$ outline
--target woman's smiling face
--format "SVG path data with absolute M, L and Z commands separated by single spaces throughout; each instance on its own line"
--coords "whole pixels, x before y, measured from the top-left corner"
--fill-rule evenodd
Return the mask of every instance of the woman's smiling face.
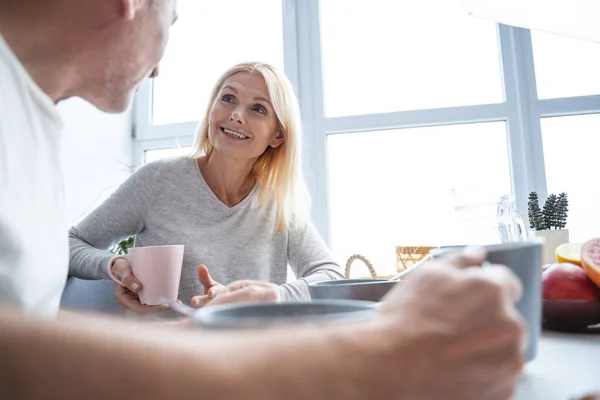
M 278 120 L 270 100 L 266 85 L 263 77 L 257 73 L 240 72 L 229 77 L 224 83 L 210 110 L 208 123 L 209 127 L 209 138 L 215 150 L 225 156 L 237 158 L 254 159 L 258 158 L 269 146 L 276 147 L 283 143 L 284 139 L 278 128 Z

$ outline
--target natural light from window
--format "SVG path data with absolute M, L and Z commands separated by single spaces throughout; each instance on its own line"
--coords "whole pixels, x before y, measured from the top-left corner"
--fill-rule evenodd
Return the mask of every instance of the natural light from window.
M 269 63 L 279 68 L 283 69 L 283 45 L 281 0 L 179 0 L 178 7 L 179 19 L 172 29 L 169 46 L 161 63 L 160 76 L 154 80 L 153 113 L 153 124 L 158 125 L 200 120 L 203 116 L 213 87 L 220 75 L 236 63 L 250 61 L 260 61 Z
M 600 94 L 600 43 L 573 39 L 565 37 L 537 31 L 531 31 L 538 95 L 539 99 L 557 98 L 574 96 L 595 95 Z
M 180 157 L 189 155 L 191 151 L 192 147 L 179 147 L 177 148 L 170 148 L 150 150 L 145 151 L 145 155 L 144 162 L 149 163 L 160 159 L 172 157 Z
M 326 116 L 331 117 L 492 103 L 499 103 L 503 101 L 496 25 L 492 22 L 469 17 L 455 1 L 439 0 L 401 1 L 379 0 L 321 0 L 321 17 L 324 93 Z
M 332 247 L 337 261 L 343 265 L 352 254 L 359 253 L 371 259 L 380 274 L 392 274 L 395 270 L 395 247 L 460 244 L 464 237 L 455 211 L 452 190 L 466 188 L 476 185 L 483 191 L 499 194 L 511 192 L 505 122 L 489 123 L 329 135 L 328 146 Z
M 561 192 L 567 192 L 569 203 L 569 214 L 567 222 L 571 242 L 581 242 L 596 237 L 600 234 L 600 168 L 598 164 L 600 144 L 600 114 L 593 114 L 565 117 L 543 118 L 541 122 L 544 148 L 544 154 L 548 192 L 557 194 Z

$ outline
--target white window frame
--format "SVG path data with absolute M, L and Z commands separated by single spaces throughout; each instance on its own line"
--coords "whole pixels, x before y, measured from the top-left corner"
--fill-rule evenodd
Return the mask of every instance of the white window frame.
M 600 95 L 538 100 L 531 37 L 529 30 L 498 24 L 498 34 L 504 99 L 502 103 L 338 117 L 325 117 L 324 110 L 319 0 L 282 0 L 284 59 L 285 72 L 295 86 L 300 101 L 304 126 L 304 171 L 313 201 L 312 217 L 317 228 L 327 243 L 331 243 L 327 159 L 327 136 L 355 132 L 473 123 L 505 121 L 507 125 L 507 137 L 509 149 L 509 162 L 512 186 L 518 210 L 527 210 L 527 198 L 530 191 L 535 189 L 542 201 L 547 197 L 547 190 L 540 118 L 600 113 Z M 158 126 L 151 125 L 152 85 L 146 80 L 136 96 L 134 115 L 134 161 L 136 166 L 142 165 L 145 151 L 169 147 L 177 143 L 182 147 L 191 145 L 197 122 L 182 123 Z

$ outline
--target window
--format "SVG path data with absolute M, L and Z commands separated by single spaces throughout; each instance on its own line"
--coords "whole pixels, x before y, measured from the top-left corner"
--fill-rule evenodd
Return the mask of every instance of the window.
M 145 152 L 144 163 L 148 163 L 164 158 L 172 157 L 185 156 L 189 155 L 192 149 L 191 147 L 181 147 L 179 148 L 170 148 L 162 149 L 146 150 Z
M 536 74 L 538 97 L 543 99 L 600 94 L 600 43 L 572 39 L 538 31 L 532 31 L 531 35 L 532 39 Z
M 557 194 L 561 192 L 567 192 L 569 203 L 569 212 L 567 223 L 571 242 L 582 242 L 599 235 L 600 219 L 598 208 L 600 200 L 600 169 L 597 162 L 600 145 L 600 114 L 592 114 L 567 117 L 545 118 L 541 120 L 548 187 L 548 192 Z
M 487 188 L 499 194 L 511 193 L 505 122 L 490 123 L 406 129 L 331 135 L 328 139 L 332 240 L 332 247 L 337 261 L 343 265 L 352 254 L 359 253 L 370 259 L 380 275 L 393 274 L 395 270 L 395 246 L 444 245 L 461 243 L 460 229 L 452 197 L 452 189 L 475 183 L 481 188 Z
M 496 28 L 494 23 L 470 17 L 451 1 L 437 0 L 424 0 L 408 2 L 383 0 L 321 0 L 321 17 L 324 99 L 327 117 L 378 113 L 503 102 Z
M 518 210 L 527 215 L 527 196 L 532 189 L 541 195 L 566 190 L 572 203 L 569 224 L 573 240 L 583 240 L 594 234 L 592 222 L 600 219 L 591 202 L 598 197 L 598 173 L 586 166 L 598 144 L 600 103 L 600 45 L 504 25 L 469 16 L 457 1 L 429 0 L 410 2 L 379 0 L 229 0 L 179 0 L 179 15 L 158 79 L 141 87 L 136 99 L 136 133 L 134 155 L 136 166 L 165 156 L 186 154 L 214 83 L 227 68 L 240 61 L 262 60 L 283 68 L 297 88 L 305 125 L 304 148 L 306 176 L 313 196 L 313 221 L 342 264 L 352 253 L 364 253 L 382 274 L 393 273 L 395 245 L 448 244 L 458 236 L 450 190 L 484 182 L 486 192 L 514 194 Z
M 169 46 L 162 62 L 159 77 L 153 81 L 152 124 L 157 125 L 169 124 L 200 120 L 206 108 L 213 85 L 225 70 L 237 63 L 248 61 L 264 61 L 283 69 L 282 18 L 281 0 L 256 0 L 252 1 L 240 0 L 179 0 L 178 5 L 179 20 L 172 28 Z
M 135 137 L 133 145 L 133 157 L 136 167 L 163 157 L 186 155 L 192 144 L 199 120 L 204 117 L 212 89 L 221 74 L 237 63 L 248 61 L 263 61 L 283 69 L 283 5 L 281 0 L 256 0 L 251 2 L 243 0 L 222 1 L 218 0 L 178 0 L 179 21 L 171 28 L 169 45 L 162 61 L 159 78 L 145 81 L 136 95 L 135 110 Z

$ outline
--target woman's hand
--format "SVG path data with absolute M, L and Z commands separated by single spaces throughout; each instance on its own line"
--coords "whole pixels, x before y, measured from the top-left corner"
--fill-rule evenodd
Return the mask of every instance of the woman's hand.
M 169 308 L 167 304 L 163 305 L 151 306 L 141 304 L 139 300 L 139 293 L 142 288 L 142 284 L 133 274 L 130 263 L 125 259 L 116 259 L 111 266 L 111 271 L 116 278 L 122 282 L 125 286 L 115 283 L 115 296 L 118 303 L 133 311 L 141 314 L 145 314 L 165 310 Z
M 248 280 L 243 280 L 237 281 L 225 286 L 213 280 L 210 275 L 205 265 L 200 265 L 198 269 L 198 276 L 200 281 L 204 287 L 204 295 L 191 297 L 191 305 L 195 307 L 200 307 L 208 305 L 212 305 L 241 302 L 276 302 L 280 301 L 279 286 L 268 282 Z
M 215 297 L 218 292 L 225 290 L 225 286 L 212 279 L 209 272 L 207 267 L 203 264 L 200 264 L 197 271 L 199 281 L 203 285 L 204 291 L 204 296 L 194 296 L 191 300 L 202 298 L 203 300 L 205 302 Z

